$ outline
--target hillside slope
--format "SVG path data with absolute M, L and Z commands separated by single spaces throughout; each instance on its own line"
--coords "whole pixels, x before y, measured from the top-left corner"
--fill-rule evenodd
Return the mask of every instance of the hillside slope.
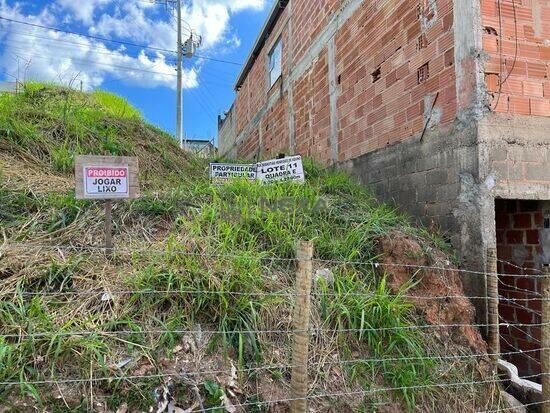
M 473 306 L 463 297 L 460 281 L 438 237 L 414 226 L 388 206 L 378 204 L 366 190 L 343 174 L 326 171 L 311 163 L 306 164 L 307 184 L 280 184 L 265 186 L 239 180 L 223 186 L 210 185 L 206 163 L 181 152 L 170 136 L 145 123 L 137 112 L 120 98 L 101 92 L 88 94 L 32 82 L 18 95 L 0 95 L 0 229 L 3 239 L 0 256 L 0 398 L 4 411 L 125 411 L 146 411 L 158 402 L 158 389 L 169 389 L 181 409 L 213 411 L 287 411 L 291 365 L 291 320 L 296 264 L 295 247 L 298 240 L 314 240 L 315 252 L 310 368 L 312 407 L 315 412 L 484 411 L 501 406 L 490 378 L 484 343 L 474 328 L 415 328 L 432 324 L 473 324 Z M 75 153 L 139 156 L 143 196 L 134 202 L 118 202 L 114 209 L 114 255 L 107 258 L 101 249 L 103 234 L 101 203 L 74 200 L 73 162 Z M 459 297 L 431 304 L 416 298 L 428 294 Z M 383 263 L 446 267 L 448 271 L 387 266 Z M 162 387 L 170 377 L 172 385 Z M 464 385 L 434 386 L 443 383 Z

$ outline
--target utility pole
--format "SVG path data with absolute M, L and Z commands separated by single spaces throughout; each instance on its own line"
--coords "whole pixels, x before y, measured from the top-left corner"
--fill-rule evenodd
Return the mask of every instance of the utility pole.
M 183 126 L 183 67 L 184 47 L 185 49 L 185 57 L 192 58 L 197 47 L 200 47 L 202 39 L 199 35 L 198 40 L 194 39 L 192 30 L 189 37 L 183 44 L 182 33 L 182 0 L 159 0 L 163 2 L 168 9 L 168 3 L 175 4 L 176 9 L 177 31 L 177 91 L 176 114 L 176 138 L 183 150 L 187 142 Z
M 177 0 L 176 6 L 177 8 L 177 97 L 176 116 L 177 116 L 176 123 L 176 136 L 182 150 L 184 146 L 182 124 L 183 103 L 182 98 L 183 81 L 182 74 L 183 76 L 182 69 L 183 58 L 182 29 L 181 0 Z
M 192 58 L 195 54 L 196 49 L 201 46 L 202 40 L 202 36 L 195 37 L 193 32 L 190 27 L 190 36 L 181 47 L 181 51 L 184 56 L 188 58 Z M 182 142 L 183 140 L 182 149 L 187 145 L 187 139 L 184 131 L 182 127 Z M 181 118 L 177 118 L 183 123 L 182 117 L 183 119 L 183 113 Z

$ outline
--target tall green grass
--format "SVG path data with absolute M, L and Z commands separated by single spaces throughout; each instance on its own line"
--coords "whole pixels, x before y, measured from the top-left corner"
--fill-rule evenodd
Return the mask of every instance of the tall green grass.
M 404 297 L 408 285 L 395 295 L 370 263 L 378 258 L 377 239 L 395 228 L 428 239 L 428 234 L 412 227 L 404 216 L 388 206 L 378 204 L 370 192 L 344 173 L 328 171 L 310 161 L 305 162 L 307 182 L 263 185 L 238 179 L 221 186 L 210 185 L 204 163 L 186 159 L 171 138 L 142 123 L 140 114 L 121 98 L 102 92 L 86 94 L 39 83 L 28 83 L 20 95 L 0 95 L 0 139 L 50 165 L 57 172 L 70 174 L 77 154 L 95 153 L 140 156 L 143 180 L 146 184 L 141 199 L 116 205 L 115 213 L 115 238 L 140 245 L 161 239 L 162 251 L 142 251 L 103 262 L 89 252 L 43 260 L 22 271 L 15 292 L 28 291 L 71 292 L 101 280 L 118 289 L 134 291 L 112 305 L 94 301 L 79 302 L 69 295 L 66 300 L 14 296 L 0 302 L 0 330 L 4 333 L 58 332 L 91 329 L 107 332 L 129 330 L 138 333 L 120 337 L 52 335 L 31 340 L 0 340 L 0 381 L 21 381 L 21 391 L 43 401 L 49 397 L 43 390 L 24 383 L 54 377 L 87 376 L 92 365 L 94 375 L 108 374 L 107 362 L 127 353 L 156 362 L 169 356 L 184 334 L 169 331 L 192 329 L 199 325 L 218 331 L 207 346 L 210 352 L 230 357 L 241 366 L 259 366 L 266 360 L 266 349 L 272 350 L 275 340 L 254 332 L 278 326 L 284 329 L 292 311 L 292 300 L 272 292 L 294 292 L 295 248 L 299 240 L 313 240 L 316 258 L 333 272 L 334 282 L 317 281 L 315 302 L 321 328 L 345 330 L 335 336 L 342 359 L 358 352 L 382 361 L 349 364 L 345 370 L 346 379 L 367 388 L 381 380 L 388 386 L 401 388 L 431 382 L 431 360 L 406 362 L 383 361 L 389 358 L 412 357 L 426 358 L 423 334 L 408 327 L 417 322 L 418 315 Z M 0 188 L 0 230 L 17 241 L 43 239 L 55 243 L 79 243 L 102 236 L 96 223 L 102 214 L 99 204 L 75 200 L 74 192 L 45 194 L 10 188 L 3 184 Z M 128 392 L 116 380 L 100 388 L 112 395 L 111 406 L 122 400 L 119 391 L 134 398 L 134 408 L 142 409 L 152 400 L 148 391 L 155 383 L 147 382 L 135 385 L 136 393 Z M 409 411 L 416 407 L 418 391 L 401 390 L 397 395 Z M 205 397 L 219 397 L 216 387 L 205 382 L 199 385 Z M 176 291 L 180 294 L 143 294 L 140 291 Z M 145 330 L 167 330 L 162 335 L 145 334 Z M 272 373 L 279 380 L 285 379 L 285 372 Z M 280 345 L 286 349 L 289 340 L 283 338 Z M 73 316 L 67 321 L 63 316 L 70 311 Z M 113 267 L 120 268 L 116 276 L 111 272 Z M 441 242 L 436 236 L 428 242 Z M 79 231 L 70 232 L 78 224 Z
M 104 91 L 95 90 L 92 95 L 98 104 L 109 114 L 117 118 L 126 119 L 136 119 L 138 120 L 142 118 L 141 113 L 125 99 L 117 95 Z

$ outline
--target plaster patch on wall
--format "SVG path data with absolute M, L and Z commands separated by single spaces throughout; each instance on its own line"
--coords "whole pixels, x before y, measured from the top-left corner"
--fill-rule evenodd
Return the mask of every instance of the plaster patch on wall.
M 419 15 L 421 24 L 422 31 L 425 32 L 429 30 L 437 21 L 437 6 L 435 1 L 429 0 L 422 0 L 420 6 L 419 4 L 420 11 Z
M 486 178 L 485 183 L 485 185 L 490 192 L 496 185 L 496 182 L 493 176 L 491 175 L 490 175 Z

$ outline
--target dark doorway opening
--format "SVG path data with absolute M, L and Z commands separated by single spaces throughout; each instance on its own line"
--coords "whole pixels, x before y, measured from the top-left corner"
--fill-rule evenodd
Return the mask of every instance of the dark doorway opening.
M 543 266 L 550 257 L 548 253 L 550 245 L 550 205 L 545 201 L 496 199 L 495 204 L 497 249 L 499 280 L 499 307 L 501 352 L 506 354 L 502 357 L 517 366 L 520 376 L 531 376 L 540 374 L 541 320 L 540 283 L 536 276 L 541 274 Z

